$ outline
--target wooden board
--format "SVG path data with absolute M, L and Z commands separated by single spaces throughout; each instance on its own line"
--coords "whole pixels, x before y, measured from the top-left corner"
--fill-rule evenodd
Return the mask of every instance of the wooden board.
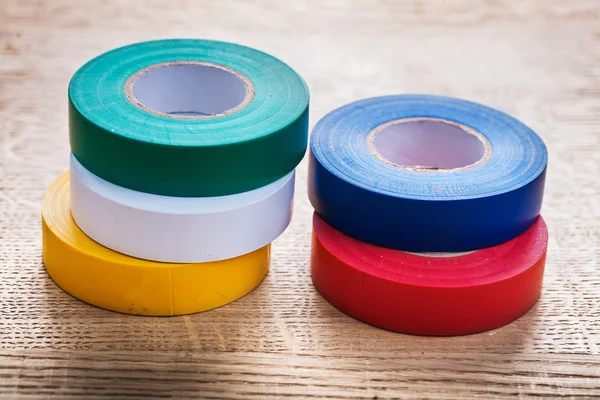
M 600 397 L 600 5 L 599 1 L 463 1 L 241 1 L 66 1 L 0 0 L 0 398 L 228 398 L 261 399 L 270 396 L 282 398 L 587 398 Z M 94 308 L 65 294 L 47 277 L 41 261 L 40 201 L 45 187 L 68 166 L 67 84 L 78 66 L 101 52 L 132 42 L 165 37 L 201 37 L 239 42 L 281 57 L 306 78 L 312 92 L 311 125 L 333 108 L 364 97 L 395 93 L 437 93 L 478 101 L 510 113 L 538 131 L 549 147 L 550 163 L 543 213 L 551 233 L 543 297 L 530 313 L 506 327 L 486 333 L 456 338 L 423 338 L 392 333 L 363 324 L 335 310 L 311 286 L 309 271 L 311 208 L 306 197 L 306 161 L 299 168 L 294 223 L 276 243 L 271 273 L 260 287 L 240 301 L 213 311 L 184 317 L 156 318 L 127 316 Z

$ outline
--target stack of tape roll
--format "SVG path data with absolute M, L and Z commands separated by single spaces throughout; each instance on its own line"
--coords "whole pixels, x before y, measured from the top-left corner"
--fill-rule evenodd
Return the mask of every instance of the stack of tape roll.
M 331 304 L 352 317 L 389 330 L 420 335 L 454 335 L 475 333 L 500 327 L 516 319 L 528 311 L 540 297 L 548 238 L 547 228 L 540 214 L 547 161 L 547 151 L 541 139 L 530 129 L 512 117 L 491 108 L 458 99 L 420 95 L 375 97 L 347 105 L 330 113 L 317 124 L 310 139 L 309 196 L 314 207 L 311 270 L 314 286 Z
M 47 272 L 57 284 L 73 296 L 99 307 L 126 313 L 148 315 L 178 315 L 208 310 L 236 300 L 258 286 L 269 271 L 270 245 L 287 227 L 291 219 L 294 188 L 294 169 L 303 157 L 307 142 L 309 93 L 304 81 L 284 63 L 260 51 L 229 43 L 201 40 L 162 40 L 136 44 L 111 51 L 91 60 L 76 72 L 69 85 L 70 171 L 62 175 L 47 189 L 42 205 L 43 257 Z

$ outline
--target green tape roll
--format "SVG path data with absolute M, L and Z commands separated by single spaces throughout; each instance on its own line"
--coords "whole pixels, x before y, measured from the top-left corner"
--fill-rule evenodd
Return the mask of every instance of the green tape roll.
M 69 99 L 70 142 L 72 151 L 81 164 L 98 176 L 117 185 L 148 193 L 186 197 L 218 196 L 251 190 L 271 183 L 293 170 L 304 156 L 307 142 L 309 93 L 306 84 L 291 68 L 274 57 L 254 49 L 229 43 L 204 40 L 173 39 L 140 43 L 116 49 L 91 60 L 77 71 L 70 82 Z

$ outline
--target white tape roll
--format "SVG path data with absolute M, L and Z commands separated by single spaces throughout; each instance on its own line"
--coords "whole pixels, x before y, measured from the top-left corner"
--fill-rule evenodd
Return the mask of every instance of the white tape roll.
M 224 260 L 252 252 L 272 242 L 286 229 L 291 219 L 292 213 L 295 173 L 291 173 L 268 185 L 248 192 L 225 196 L 193 198 L 164 196 L 140 192 L 121 187 L 105 181 L 84 168 L 71 153 L 71 213 L 79 228 L 95 241 L 111 249 L 135 257 L 157 261 L 184 263 Z

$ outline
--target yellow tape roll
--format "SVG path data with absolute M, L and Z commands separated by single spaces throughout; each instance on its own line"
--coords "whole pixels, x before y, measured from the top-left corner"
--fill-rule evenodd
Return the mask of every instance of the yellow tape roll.
M 190 264 L 174 264 L 148 261 L 127 256 L 104 247 L 90 239 L 77 227 L 70 214 L 70 193 L 68 173 L 64 173 L 49 186 L 43 198 L 42 211 L 43 239 L 43 259 L 49 275 L 61 288 L 75 297 L 91 304 L 110 310 L 132 314 L 162 316 L 178 315 L 204 311 L 227 304 L 247 294 L 257 286 L 268 273 L 270 257 L 270 245 L 238 257 L 221 261 Z

